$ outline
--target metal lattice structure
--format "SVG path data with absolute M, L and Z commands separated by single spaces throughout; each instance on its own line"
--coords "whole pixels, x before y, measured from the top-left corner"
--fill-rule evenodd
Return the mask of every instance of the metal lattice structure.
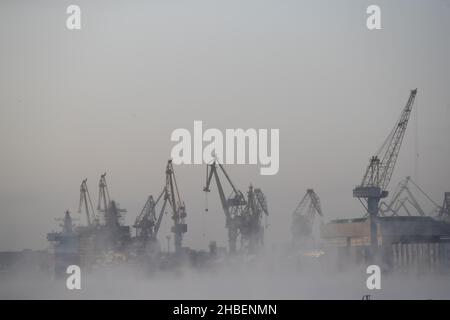
M 147 200 L 141 212 L 137 217 L 133 226 L 136 230 L 136 237 L 144 243 L 145 243 L 149 240 L 156 240 L 157 232 L 159 228 L 158 220 L 156 214 L 155 207 L 156 209 L 156 203 L 154 200 L 152 195 L 150 195 Z
M 399 119 L 393 129 L 384 142 L 376 154 L 371 159 L 368 167 L 361 183 L 360 187 L 378 187 L 382 190 L 386 190 L 392 176 L 406 130 L 414 102 L 417 93 L 417 89 L 411 91 L 408 101 L 401 114 Z
M 401 113 L 400 117 L 393 129 L 384 142 L 376 154 L 371 159 L 360 185 L 353 190 L 353 196 L 359 199 L 365 199 L 366 203 L 366 209 L 370 217 L 370 223 L 371 245 L 373 249 L 378 246 L 378 241 L 376 236 L 377 232 L 376 218 L 379 212 L 379 203 L 381 199 L 387 197 L 388 193 L 386 189 L 391 179 L 399 154 L 402 143 L 415 99 L 417 92 L 417 88 L 411 91 L 407 102 Z
M 401 216 L 403 212 L 410 216 L 430 216 L 434 215 L 439 211 L 440 207 L 425 191 L 414 182 L 412 178 L 408 176 L 398 184 L 389 203 L 381 202 L 379 210 L 381 216 Z M 414 186 L 416 190 L 417 190 L 424 196 L 433 204 L 434 208 L 430 213 L 426 213 L 415 196 L 410 187 L 410 185 Z
M 99 223 L 98 222 L 98 220 L 95 214 L 90 196 L 87 185 L 87 179 L 84 179 L 81 184 L 80 189 L 80 199 L 79 204 L 78 213 L 81 213 L 83 207 L 85 212 L 88 226 Z
M 173 167 L 172 160 L 169 160 L 167 164 L 165 172 L 166 178 L 163 189 L 155 201 L 152 195 L 149 196 L 143 208 L 137 217 L 133 226 L 136 230 L 136 237 L 144 247 L 148 241 L 157 241 L 157 237 L 166 208 L 168 203 L 171 210 L 172 215 L 171 217 L 174 223 L 171 228 L 171 230 L 174 234 L 174 238 L 175 250 L 178 252 L 182 247 L 182 242 L 183 234 L 187 232 L 187 224 L 184 222 L 187 215 L 185 205 L 181 199 Z M 157 213 L 157 206 L 162 203 L 162 204 L 158 214 Z
M 241 222 L 239 228 L 241 235 L 242 246 L 248 249 L 249 252 L 254 252 L 258 247 L 264 243 L 264 228 L 262 222 L 263 215 L 269 216 L 266 198 L 260 188 L 254 188 L 251 184 L 247 193 L 247 203 L 242 213 Z
M 293 213 L 292 222 L 292 231 L 293 237 L 295 241 L 303 241 L 303 239 L 308 238 L 312 236 L 312 229 L 316 216 L 323 217 L 322 209 L 321 208 L 320 199 L 313 189 L 307 189 L 306 193 L 301 200 L 296 208 Z
M 98 212 L 103 213 L 104 222 L 103 220 L 105 226 L 111 229 L 116 229 L 120 226 L 123 219 L 123 215 L 122 214 L 126 212 L 126 209 L 121 209 L 118 204 L 114 200 L 110 200 L 109 190 L 106 181 L 106 173 L 101 175 L 99 182 L 99 193 L 97 207 Z
M 97 210 L 101 212 L 106 212 L 108 205 L 110 201 L 109 192 L 106 181 L 106 171 L 105 173 L 101 175 L 99 182 L 99 189 L 97 206 Z
M 207 165 L 206 176 L 206 185 L 203 189 L 204 192 L 211 192 L 210 187 L 213 176 L 216 182 L 221 203 L 226 219 L 226 227 L 228 231 L 228 235 L 229 249 L 231 253 L 236 252 L 236 246 L 238 237 L 240 236 L 241 244 L 241 249 L 245 249 L 251 252 L 255 251 L 259 246 L 263 244 L 263 238 L 264 230 L 261 224 L 263 214 L 269 215 L 266 198 L 260 188 L 254 188 L 251 184 L 247 193 L 247 200 L 241 191 L 236 188 L 222 164 L 215 160 L 212 163 Z M 230 196 L 226 197 L 223 185 L 219 176 L 219 170 L 223 174 L 232 190 Z

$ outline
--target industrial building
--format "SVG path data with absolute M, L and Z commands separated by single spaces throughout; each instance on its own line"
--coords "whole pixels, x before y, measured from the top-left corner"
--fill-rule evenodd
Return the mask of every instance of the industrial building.
M 450 267 L 450 224 L 429 217 L 415 216 L 391 216 L 389 217 L 378 217 L 376 223 L 377 233 L 376 237 L 379 261 L 385 270 L 407 271 L 411 270 L 422 271 L 445 271 Z M 325 252 L 335 253 L 338 259 L 338 264 L 353 263 L 371 263 L 372 259 L 370 254 L 372 237 L 369 218 L 361 218 L 346 220 L 334 220 L 321 226 L 321 235 Z

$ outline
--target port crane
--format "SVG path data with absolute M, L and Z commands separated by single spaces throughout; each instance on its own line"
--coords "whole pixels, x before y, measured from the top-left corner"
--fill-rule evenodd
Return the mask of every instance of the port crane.
M 185 204 L 181 199 L 177 182 L 173 167 L 172 160 L 168 160 L 165 173 L 166 175 L 166 181 L 162 192 L 155 203 L 155 206 L 163 196 L 163 205 L 159 216 L 153 231 L 155 236 L 158 231 L 161 221 L 163 213 L 167 204 L 168 203 L 172 210 L 172 216 L 173 224 L 170 231 L 174 234 L 174 239 L 175 251 L 179 252 L 182 247 L 183 234 L 187 232 L 187 224 L 184 222 L 187 215 Z
M 236 243 L 239 232 L 240 222 L 240 217 L 246 203 L 245 197 L 241 191 L 236 188 L 222 165 L 214 160 L 211 164 L 207 164 L 206 177 L 206 184 L 202 191 L 206 192 L 210 192 L 210 186 L 213 175 L 214 176 L 218 190 L 221 203 L 225 216 L 225 226 L 228 231 L 228 235 L 229 249 L 231 253 L 236 252 Z M 223 187 L 219 177 L 217 168 L 219 168 L 225 177 L 232 189 L 232 194 L 227 198 L 225 195 Z
M 93 225 L 98 224 L 98 220 L 95 214 L 90 196 L 87 185 L 87 179 L 84 179 L 81 184 L 80 189 L 80 199 L 79 204 L 78 213 L 81 213 L 83 207 L 85 212 L 88 226 L 92 226 Z
M 260 188 L 255 188 L 250 184 L 247 194 L 247 203 L 242 213 L 242 219 L 240 227 L 241 239 L 241 247 L 247 247 L 248 251 L 252 253 L 264 244 L 264 228 L 262 222 L 263 215 L 267 216 L 269 215 L 266 197 Z
M 225 226 L 228 232 L 229 249 L 231 253 L 236 253 L 237 236 L 241 235 L 241 248 L 247 247 L 249 252 L 253 252 L 259 245 L 263 243 L 263 229 L 261 222 L 263 214 L 268 215 L 267 203 L 266 198 L 260 188 L 254 188 L 250 185 L 247 195 L 247 200 L 241 191 L 236 188 L 222 164 L 215 159 L 211 164 L 207 164 L 206 173 L 206 183 L 203 192 L 211 192 L 210 188 L 213 176 L 215 179 L 221 203 L 225 216 Z M 226 197 L 222 183 L 219 176 L 219 169 L 225 177 L 232 190 L 231 195 Z
M 372 251 L 378 246 L 377 233 L 377 226 L 376 222 L 379 212 L 379 204 L 381 199 L 387 197 L 388 193 L 386 189 L 391 179 L 400 150 L 412 109 L 417 92 L 417 88 L 411 91 L 407 102 L 401 113 L 400 117 L 393 129 L 375 155 L 371 157 L 370 161 L 362 180 L 361 184 L 355 187 L 353 191 L 353 196 L 359 199 L 365 207 L 368 213 L 370 221 L 370 239 Z M 366 204 L 362 201 L 365 200 Z
M 439 217 L 445 221 L 450 222 L 450 192 L 446 192 L 445 191 L 443 204 L 439 213 Z
M 136 230 L 136 238 L 145 243 L 149 240 L 156 240 L 156 236 L 159 228 L 158 219 L 156 215 L 156 207 L 157 203 L 154 199 L 152 195 L 150 195 L 145 203 L 143 208 L 140 213 L 137 217 L 133 226 Z M 163 207 L 161 211 L 161 221 L 165 208 Z M 158 202 L 161 197 L 163 193 L 162 192 L 158 198 Z
M 122 213 L 126 213 L 126 209 L 120 209 L 118 204 L 114 200 L 110 200 L 109 190 L 106 181 L 106 173 L 101 175 L 99 182 L 99 192 L 97 208 L 98 211 L 104 214 L 104 223 L 107 228 L 112 229 L 116 229 L 120 227 L 122 217 Z
M 315 193 L 313 189 L 307 189 L 306 193 L 301 200 L 294 211 L 292 217 L 292 229 L 291 229 L 294 241 L 294 242 L 301 243 L 306 239 L 310 238 L 312 234 L 312 230 L 313 226 L 316 216 L 323 217 L 323 215 L 319 196 Z
M 101 212 L 106 212 L 108 205 L 110 201 L 109 192 L 106 181 L 106 172 L 100 176 L 99 185 L 99 190 L 97 206 L 97 210 Z
M 185 203 L 181 200 L 172 162 L 173 161 L 169 160 L 166 167 L 166 181 L 163 189 L 155 201 L 152 195 L 149 196 L 141 212 L 138 216 L 133 226 L 136 230 L 136 236 L 144 245 L 148 241 L 156 241 L 158 232 L 168 203 L 172 211 L 172 218 L 174 223 L 170 230 L 174 233 L 175 248 L 177 252 L 182 246 L 182 237 L 185 232 L 187 232 L 187 224 L 185 223 L 186 213 Z M 162 205 L 158 215 L 156 213 L 158 204 L 162 201 Z
M 62 228 L 61 232 L 51 232 L 47 234 L 47 240 L 51 242 L 59 242 L 63 240 L 63 239 L 67 239 L 75 237 L 75 225 L 73 224 L 74 218 L 73 220 L 71 216 L 70 213 L 67 209 L 64 214 L 64 218 L 58 218 L 54 220 L 63 222 L 60 225 L 61 229 Z
M 399 216 L 402 210 L 409 216 L 413 216 L 414 212 L 410 209 L 413 209 L 420 216 L 431 216 L 439 211 L 440 207 L 421 187 L 416 184 L 410 176 L 408 176 L 398 184 L 389 203 L 383 202 L 385 201 L 380 202 L 380 206 L 379 210 L 381 216 L 391 215 L 394 216 Z M 434 205 L 434 208 L 431 212 L 427 214 L 418 201 L 411 190 L 410 185 L 414 186 L 414 187 Z M 405 193 L 406 197 L 402 197 Z

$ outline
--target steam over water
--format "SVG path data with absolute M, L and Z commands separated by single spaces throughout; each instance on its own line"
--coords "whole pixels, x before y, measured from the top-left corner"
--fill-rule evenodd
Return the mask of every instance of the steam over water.
M 361 299 L 365 295 L 371 294 L 371 299 L 448 299 L 450 295 L 450 276 L 441 274 L 381 274 L 381 290 L 368 290 L 365 283 L 368 276 L 363 267 L 354 267 L 339 271 L 326 268 L 317 261 L 300 264 L 296 263 L 287 265 L 279 261 L 240 261 L 224 266 L 218 265 L 210 269 L 193 269 L 188 267 L 174 271 L 161 271 L 150 274 L 134 267 L 112 266 L 82 274 L 81 283 L 81 290 L 66 290 L 65 279 L 52 279 L 48 274 L 26 271 L 18 271 L 13 275 L 0 275 L 0 299 L 6 299 L 210 299 Z
M 366 265 L 334 268 L 333 263 L 310 257 L 302 259 L 274 251 L 259 257 L 218 258 L 202 268 L 188 266 L 152 272 L 129 263 L 81 271 L 81 290 L 67 290 L 64 276 L 53 280 L 51 272 L 36 271 L 27 259 L 41 256 L 36 252 L 50 246 L 46 234 L 59 228 L 57 219 L 68 209 L 81 227 L 88 224 L 84 214 L 77 215 L 81 180 L 86 178 L 95 209 L 99 175 L 107 171 L 109 193 L 125 212 L 123 225 L 132 226 L 149 195 L 157 196 L 164 186 L 166 163 L 175 144 L 170 136 L 179 129 L 188 129 L 194 138 L 194 122 L 201 121 L 205 130 L 265 129 L 279 133 L 279 157 L 273 157 L 277 175 L 260 175 L 260 165 L 230 165 L 226 168 L 236 188 L 245 192 L 250 184 L 265 193 L 269 215 L 263 245 L 291 241 L 292 214 L 306 190 L 312 187 L 319 196 L 325 222 L 363 217 L 366 210 L 352 194 L 354 186 L 360 183 L 369 159 L 392 128 L 411 88 L 419 90 L 388 191 L 394 196 L 396 185 L 409 175 L 439 206 L 450 187 L 450 59 L 450 0 L 413 1 L 409 0 L 330 0 L 122 1 L 74 1 L 82 10 L 82 30 L 68 30 L 66 25 L 68 1 L 28 1 L 0 0 L 0 253 L 13 253 L 24 260 L 16 268 L 0 264 L 0 299 L 359 299 L 370 294 L 372 299 L 450 299 L 450 274 L 415 273 L 381 273 L 381 290 L 366 289 Z M 215 181 L 208 196 L 204 193 L 206 165 L 183 164 L 175 167 L 177 181 L 187 214 L 183 247 L 206 251 L 211 240 L 220 248 L 228 245 L 225 217 Z M 375 2 L 382 8 L 382 30 L 367 30 L 367 8 Z M 165 253 L 168 234 L 173 247 L 172 220 L 169 213 L 163 217 L 158 238 Z M 226 196 L 233 190 L 223 179 Z M 424 195 L 420 195 L 417 202 L 428 201 Z

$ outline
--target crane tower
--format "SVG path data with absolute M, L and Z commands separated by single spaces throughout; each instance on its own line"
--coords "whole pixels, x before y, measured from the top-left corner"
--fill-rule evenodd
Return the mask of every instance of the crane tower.
M 361 184 L 354 188 L 353 193 L 353 197 L 366 200 L 366 208 L 369 215 L 370 223 L 370 240 L 372 251 L 378 246 L 377 233 L 377 226 L 376 221 L 379 211 L 379 204 L 381 199 L 387 197 L 388 193 L 386 189 L 391 179 L 400 150 L 417 92 L 417 88 L 411 91 L 407 102 L 401 113 L 400 117 L 393 129 L 386 139 L 381 147 L 375 155 L 371 157 L 370 161 L 363 178 Z

